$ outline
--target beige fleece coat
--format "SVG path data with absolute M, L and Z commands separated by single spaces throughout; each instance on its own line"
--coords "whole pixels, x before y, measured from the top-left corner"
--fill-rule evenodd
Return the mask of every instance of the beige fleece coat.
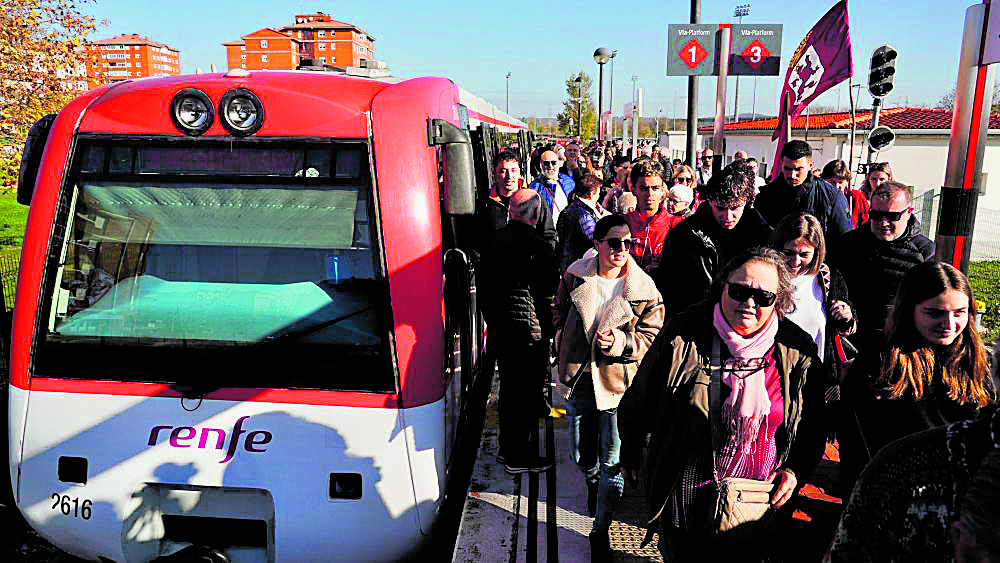
M 567 399 L 571 390 L 568 386 L 591 350 L 589 361 L 597 408 L 602 411 L 616 408 L 637 370 L 639 363 L 664 323 L 664 309 L 661 296 L 653 281 L 635 262 L 630 255 L 625 268 L 625 280 L 622 295 L 615 297 L 597 323 L 593 322 L 603 308 L 597 282 L 597 256 L 589 254 L 571 264 L 563 275 L 553 307 L 553 320 L 557 333 L 559 391 Z M 595 342 L 595 333 L 609 330 L 614 335 L 614 343 L 608 352 L 601 351 Z M 631 348 L 631 353 L 623 357 L 627 343 Z M 584 327 L 596 326 L 594 330 L 587 332 Z

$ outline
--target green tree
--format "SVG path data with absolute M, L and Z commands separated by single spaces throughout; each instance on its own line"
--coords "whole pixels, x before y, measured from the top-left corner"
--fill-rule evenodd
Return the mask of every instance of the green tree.
M 559 129 L 563 134 L 575 136 L 577 132 L 578 113 L 582 114 L 582 127 L 581 134 L 583 139 L 588 139 L 596 137 L 596 105 L 593 101 L 590 93 L 594 82 L 583 70 L 571 75 L 566 81 L 566 91 L 569 98 L 563 102 L 563 111 L 557 117 Z
M 73 87 L 85 79 L 87 54 L 84 46 L 87 36 L 96 30 L 93 18 L 81 12 L 80 5 L 91 0 L 0 0 L 0 184 L 9 184 L 15 182 L 19 167 L 21 150 L 28 130 L 34 122 L 46 114 L 57 112 L 81 92 Z

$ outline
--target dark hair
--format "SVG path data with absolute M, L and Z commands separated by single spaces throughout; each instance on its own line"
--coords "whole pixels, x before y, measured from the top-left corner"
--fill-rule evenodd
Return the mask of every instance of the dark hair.
M 629 163 L 631 159 L 621 154 L 614 156 L 612 169 L 616 168 L 624 163 Z
M 597 221 L 593 231 L 592 236 L 594 241 L 602 240 L 612 228 L 623 226 L 629 229 L 629 226 L 623 215 L 615 213 L 604 217 Z
M 743 161 L 732 163 L 710 178 L 706 185 L 699 189 L 699 197 L 704 200 L 727 206 L 738 205 L 741 201 L 748 205 L 754 201 L 755 189 L 754 174 L 752 168 Z
M 821 174 L 821 178 L 825 180 L 832 180 L 835 182 L 845 181 L 850 182 L 851 178 L 851 172 L 844 160 L 836 159 L 827 163 L 824 167 Z
M 769 247 L 781 252 L 787 242 L 803 238 L 815 248 L 813 259 L 807 270 L 807 275 L 816 275 L 825 259 L 826 253 L 824 235 L 820 223 L 813 215 L 805 213 L 798 213 L 785 216 L 776 226 L 769 239 Z
M 520 164 L 519 160 L 515 153 L 508 150 L 504 150 L 497 153 L 493 160 L 494 164 L 494 168 L 498 165 L 503 162 L 512 161 L 510 160 L 516 161 Z
M 707 295 L 709 302 L 715 304 L 720 302 L 724 288 L 731 274 L 746 263 L 755 261 L 769 264 L 775 267 L 778 277 L 777 298 L 775 302 L 775 310 L 783 317 L 794 310 L 794 288 L 791 275 L 781 254 L 771 248 L 761 247 L 754 247 L 739 254 L 724 265 L 714 278 Z
M 757 160 L 756 158 L 751 156 L 751 157 L 746 158 L 744 161 L 745 163 L 756 162 L 757 162 Z
M 780 156 L 783 158 L 788 158 L 791 160 L 797 160 L 804 157 L 812 157 L 812 151 L 810 145 L 805 141 L 796 139 L 787 142 L 783 147 Z
M 890 180 L 881 185 L 871 194 L 870 199 L 873 200 L 877 198 L 884 198 L 889 201 L 896 196 L 897 193 L 904 193 L 906 201 L 908 206 L 912 204 L 913 197 L 912 188 L 902 183 Z
M 987 351 L 975 323 L 976 305 L 972 290 L 965 275 L 950 264 L 932 261 L 918 264 L 906 272 L 897 291 L 885 329 L 886 348 L 883 355 L 879 381 L 889 387 L 889 398 L 895 399 L 910 393 L 919 400 L 937 377 L 946 385 L 950 399 L 962 405 L 985 406 L 995 398 L 995 391 L 987 359 Z M 949 346 L 943 348 L 926 345 L 915 327 L 914 314 L 919 303 L 938 296 L 948 290 L 960 291 L 968 297 L 968 322 L 965 328 Z
M 576 183 L 573 193 L 576 196 L 580 198 L 588 199 L 600 190 L 602 183 L 593 173 L 588 170 Z
M 637 160 L 633 166 L 630 173 L 630 183 L 634 186 L 637 182 L 639 178 L 656 176 L 661 178 L 666 183 L 664 176 L 664 169 L 662 165 L 659 161 L 649 158 L 644 157 Z
M 875 172 L 884 172 L 889 176 L 889 180 L 893 180 L 893 174 L 891 166 L 888 162 L 880 162 L 878 163 L 873 163 L 868 169 L 867 175 L 869 176 Z
M 675 164 L 679 164 L 683 162 L 680 158 L 675 158 L 672 160 L 672 164 L 677 165 Z

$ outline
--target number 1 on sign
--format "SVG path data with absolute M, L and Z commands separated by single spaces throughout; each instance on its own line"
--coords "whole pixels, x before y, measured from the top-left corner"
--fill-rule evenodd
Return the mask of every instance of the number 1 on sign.
M 695 45 L 693 45 L 689 48 L 690 54 L 690 61 L 692 65 L 694 65 L 696 60 L 697 54 Z

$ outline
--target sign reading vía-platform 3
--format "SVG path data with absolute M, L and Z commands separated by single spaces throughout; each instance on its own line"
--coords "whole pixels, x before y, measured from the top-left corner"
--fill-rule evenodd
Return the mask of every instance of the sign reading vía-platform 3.
M 719 41 L 719 24 L 669 24 L 666 59 L 668 76 L 706 76 L 718 74 Z M 780 59 L 782 24 L 732 24 L 732 41 L 729 70 L 729 75 L 778 75 L 780 70 Z

